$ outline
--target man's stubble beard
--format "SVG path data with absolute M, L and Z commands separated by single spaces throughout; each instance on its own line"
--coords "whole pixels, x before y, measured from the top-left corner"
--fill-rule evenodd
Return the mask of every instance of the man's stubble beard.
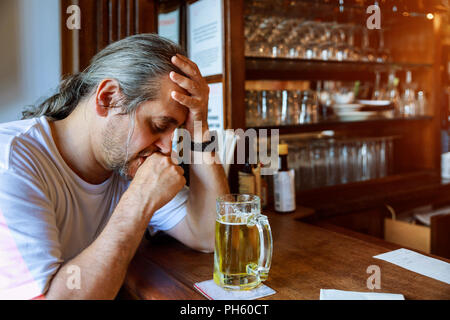
M 130 180 L 133 178 L 129 173 L 131 158 L 127 159 L 128 139 L 129 131 L 122 135 L 120 132 L 120 128 L 113 121 L 109 121 L 103 133 L 102 149 L 104 154 L 105 162 L 107 169 L 111 170 L 117 173 L 126 179 Z

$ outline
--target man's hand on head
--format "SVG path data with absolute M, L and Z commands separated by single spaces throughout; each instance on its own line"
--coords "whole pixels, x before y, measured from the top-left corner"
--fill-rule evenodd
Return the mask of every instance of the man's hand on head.
M 175 55 L 170 61 L 188 76 L 188 78 L 175 72 L 170 72 L 170 79 L 179 86 L 187 91 L 189 95 L 184 94 L 176 91 L 172 91 L 171 96 L 174 100 L 187 107 L 189 111 L 186 121 L 185 127 L 189 132 L 194 140 L 202 139 L 204 132 L 208 130 L 207 120 L 209 91 L 209 86 L 201 74 L 197 65 L 186 57 L 179 54 Z M 201 124 L 202 129 L 200 132 L 200 128 L 194 126 L 194 124 Z

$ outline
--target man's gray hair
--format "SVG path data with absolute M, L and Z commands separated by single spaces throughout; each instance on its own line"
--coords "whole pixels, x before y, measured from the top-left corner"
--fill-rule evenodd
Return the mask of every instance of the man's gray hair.
M 30 107 L 22 112 L 23 119 L 38 117 L 44 115 L 53 120 L 58 120 L 66 118 L 82 100 L 94 94 L 99 84 L 103 79 L 110 78 L 118 81 L 123 96 L 120 105 L 124 114 L 133 114 L 142 102 L 154 100 L 158 97 L 161 77 L 173 71 L 184 75 L 178 68 L 171 63 L 171 57 L 178 53 L 186 55 L 183 49 L 176 44 L 155 34 L 140 34 L 125 38 L 109 45 L 94 56 L 90 64 L 84 71 L 70 76 L 61 82 L 57 93 L 35 107 Z

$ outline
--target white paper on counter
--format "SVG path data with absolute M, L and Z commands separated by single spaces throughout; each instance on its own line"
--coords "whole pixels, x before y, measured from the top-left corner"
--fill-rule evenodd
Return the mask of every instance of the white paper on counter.
M 207 298 L 210 300 L 252 300 L 275 294 L 276 291 L 263 284 L 254 289 L 250 290 L 227 290 L 220 287 L 212 280 L 209 280 L 193 284 L 195 289 L 196 289 Z
M 423 275 L 446 283 L 450 285 L 450 264 L 446 262 L 420 254 L 416 252 L 402 248 L 375 256 L 374 258 L 383 260 L 399 266 L 406 269 Z
M 329 289 L 320 289 L 320 300 L 405 300 L 402 294 L 381 293 L 375 292 L 360 292 L 348 291 Z
M 200 0 L 192 4 L 188 5 L 187 16 L 187 32 L 188 52 L 189 58 L 197 64 L 203 77 L 214 75 L 222 74 L 223 58 L 222 23 L 222 0 Z

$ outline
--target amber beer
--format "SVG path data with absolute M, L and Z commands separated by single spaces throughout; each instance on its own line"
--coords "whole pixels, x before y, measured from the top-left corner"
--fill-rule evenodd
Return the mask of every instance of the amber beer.
M 246 290 L 254 288 L 267 278 L 272 252 L 272 240 L 267 217 L 260 214 L 260 201 L 258 197 L 253 195 L 227 195 L 229 201 L 223 201 L 223 197 L 218 200 L 218 212 L 216 220 L 215 233 L 215 241 L 214 272 L 213 277 L 216 284 L 227 289 L 242 290 Z

